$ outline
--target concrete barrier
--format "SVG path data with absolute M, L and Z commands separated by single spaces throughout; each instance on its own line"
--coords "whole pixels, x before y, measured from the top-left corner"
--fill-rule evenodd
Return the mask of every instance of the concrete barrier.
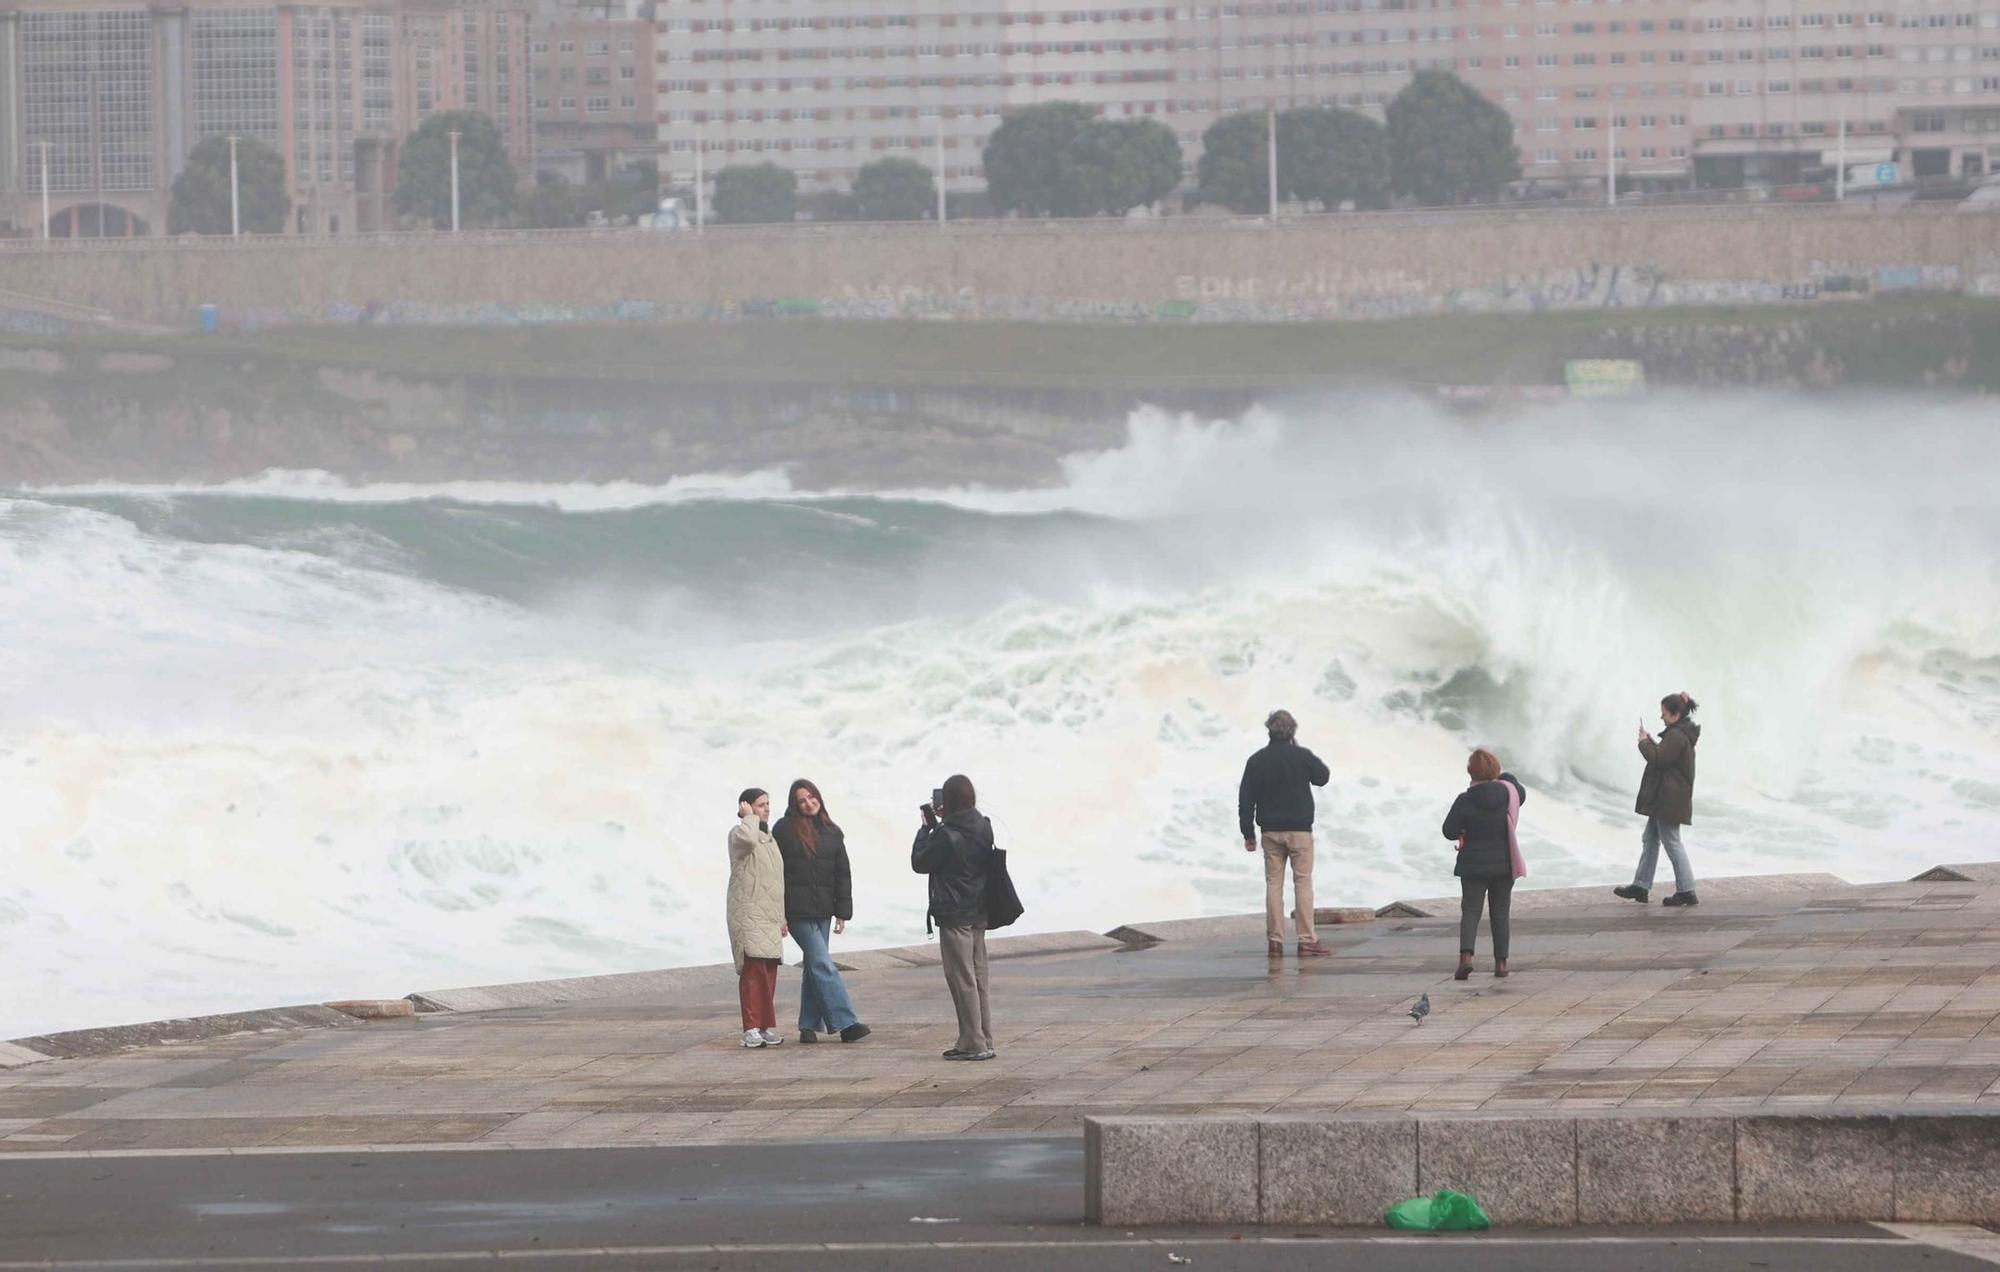
M 1393 1202 L 1449 1188 L 1474 1194 L 1497 1225 L 1555 1226 L 1642 1223 L 1881 1221 L 1988 1224 L 2000 1222 L 2000 1109 L 1942 1108 L 1918 1113 L 1826 1110 L 1741 1114 L 1610 1112 L 1577 1116 L 1421 1114 L 1199 1118 L 1086 1118 L 1086 1211 L 1089 1222 L 1108 1225 L 1191 1224 L 1373 1225 Z

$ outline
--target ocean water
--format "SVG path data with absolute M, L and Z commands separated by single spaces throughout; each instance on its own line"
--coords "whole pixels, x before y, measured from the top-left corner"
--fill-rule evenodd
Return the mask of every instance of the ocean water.
M 1235 782 L 1269 709 L 1285 705 L 1335 773 L 1320 810 L 1322 905 L 1450 893 L 1452 850 L 1437 830 L 1472 744 L 1492 745 L 1531 788 L 1522 828 L 1532 887 L 1622 881 L 1637 850 L 1635 724 L 1677 689 L 1702 701 L 1701 781 L 1688 845 L 1700 874 L 1827 870 L 1858 881 L 1903 878 L 1933 863 L 2000 854 L 2000 408 L 1980 400 L 1702 395 L 1457 418 L 1408 399 L 1335 397 L 1213 422 L 1138 413 L 1121 449 L 1072 456 L 1062 485 L 1025 493 L 986 488 L 799 493 L 782 471 L 686 480 L 667 486 L 349 486 L 321 474 L 283 473 L 221 487 L 11 491 L 0 503 L 0 1036 L 208 1011 L 724 959 L 725 838 L 739 788 L 813 777 L 848 834 L 857 873 L 852 946 L 922 940 L 924 887 L 905 864 L 917 803 L 954 770 L 974 777 L 1025 895 L 1028 931 L 1260 909 L 1261 873 L 1234 830 Z

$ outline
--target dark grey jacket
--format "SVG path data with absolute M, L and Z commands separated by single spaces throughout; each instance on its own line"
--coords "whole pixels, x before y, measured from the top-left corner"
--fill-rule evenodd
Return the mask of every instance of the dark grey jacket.
M 982 925 L 987 921 L 987 879 L 995 841 L 990 821 L 976 810 L 962 810 L 918 831 L 913 846 L 911 861 L 913 872 L 929 875 L 929 910 L 937 925 L 955 927 Z
M 1691 824 L 1696 765 L 1696 747 L 1702 726 L 1683 718 L 1664 729 L 1657 741 L 1649 738 L 1637 744 L 1646 764 L 1635 806 L 1637 814 L 1677 825 Z
M 1254 840 L 1257 826 L 1269 831 L 1309 831 L 1313 826 L 1315 807 L 1311 786 L 1325 786 L 1330 779 L 1329 768 L 1308 749 L 1295 742 L 1272 742 L 1249 757 L 1239 788 L 1239 821 L 1244 841 Z
M 1513 775 L 1504 772 L 1497 781 L 1474 783 L 1457 797 L 1443 823 L 1443 837 L 1455 841 L 1464 835 L 1466 844 L 1458 853 L 1453 875 L 1464 878 L 1512 878 L 1513 874 L 1507 822 L 1507 796 L 1502 781 L 1511 785 L 1525 805 L 1525 789 Z

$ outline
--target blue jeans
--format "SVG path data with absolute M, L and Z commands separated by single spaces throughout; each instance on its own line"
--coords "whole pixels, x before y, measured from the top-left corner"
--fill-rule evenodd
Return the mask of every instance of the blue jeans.
M 1664 846 L 1674 872 L 1677 892 L 1694 892 L 1696 888 L 1694 876 L 1680 838 L 1680 825 L 1648 817 L 1642 839 L 1642 852 L 1634 879 L 1634 887 L 1650 890 L 1655 876 L 1659 851 Z
M 790 932 L 803 954 L 799 1026 L 802 1031 L 837 1033 L 859 1022 L 851 1003 L 843 981 L 830 956 L 829 941 L 832 920 L 828 918 L 789 919 Z

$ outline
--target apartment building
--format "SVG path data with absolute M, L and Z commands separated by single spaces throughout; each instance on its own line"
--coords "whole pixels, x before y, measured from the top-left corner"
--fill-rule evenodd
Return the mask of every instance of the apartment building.
M 1176 131 L 1191 167 L 1206 125 L 1228 111 L 1324 103 L 1379 115 L 1414 71 L 1435 66 L 1456 70 L 1513 116 L 1526 179 L 1555 188 L 1601 184 L 1614 155 L 1622 184 L 1644 188 L 1789 181 L 1821 173 L 1834 161 L 1843 116 L 1850 164 L 1898 162 L 1918 176 L 1917 143 L 1903 132 L 1960 106 L 2000 105 L 2000 0 L 1897 0 L 1893 10 L 1835 12 L 1836 0 L 1249 0 L 1243 3 L 1168 2 L 1106 9 L 1075 0 L 656 0 L 657 134 L 672 179 L 690 181 L 697 144 L 711 172 L 722 164 L 769 161 L 797 170 L 803 188 L 843 188 L 860 165 L 890 153 L 938 163 L 954 191 L 980 188 L 979 149 L 1006 109 L 1054 100 L 1083 100 L 1111 117 L 1154 116 Z M 1953 150 L 1952 173 L 1992 170 L 1979 132 Z
M 1978 105 L 2000 106 L 2000 5 L 1990 0 L 1873 0 L 1816 0 L 1755 4 L 1742 0 L 1692 0 L 1692 88 L 1697 97 L 1697 177 L 1706 185 L 1796 181 L 1830 165 L 1842 151 L 1850 165 L 1896 162 L 1903 177 L 1983 175 L 1992 168 L 1985 137 L 1951 146 L 1929 144 L 1925 137 L 1946 132 L 1942 122 Z
M 651 4 L 643 0 L 557 0 L 539 14 L 533 44 L 533 105 L 540 170 L 557 172 L 575 182 L 601 180 L 628 160 L 655 157 L 657 135 L 655 100 L 655 28 Z
M 532 164 L 533 131 L 527 91 L 528 35 L 526 0 L 401 0 L 264 6 L 208 0 L 157 0 L 96 9 L 56 0 L 0 0 L 0 220 L 18 233 L 42 233 L 43 173 L 47 173 L 49 231 L 56 236 L 121 236 L 164 233 L 171 186 L 192 147 L 210 136 L 236 135 L 265 141 L 286 158 L 297 233 L 343 233 L 393 225 L 390 200 L 400 142 L 433 111 L 468 107 L 493 113 L 519 163 Z
M 1379 111 L 1415 69 L 1453 66 L 1453 0 L 1281 0 L 1251 4 L 1156 3 L 1122 8 L 1094 8 L 1031 0 L 656 0 L 658 129 L 664 170 L 677 182 L 692 180 L 694 147 L 703 146 L 709 167 L 770 160 L 798 171 L 802 188 L 844 188 L 861 165 L 892 154 L 934 163 L 941 144 L 948 189 L 981 189 L 980 150 L 1007 109 L 1058 100 L 1086 101 L 1113 118 L 1155 118 L 1175 131 L 1192 164 L 1202 131 L 1222 113 L 1327 102 Z

